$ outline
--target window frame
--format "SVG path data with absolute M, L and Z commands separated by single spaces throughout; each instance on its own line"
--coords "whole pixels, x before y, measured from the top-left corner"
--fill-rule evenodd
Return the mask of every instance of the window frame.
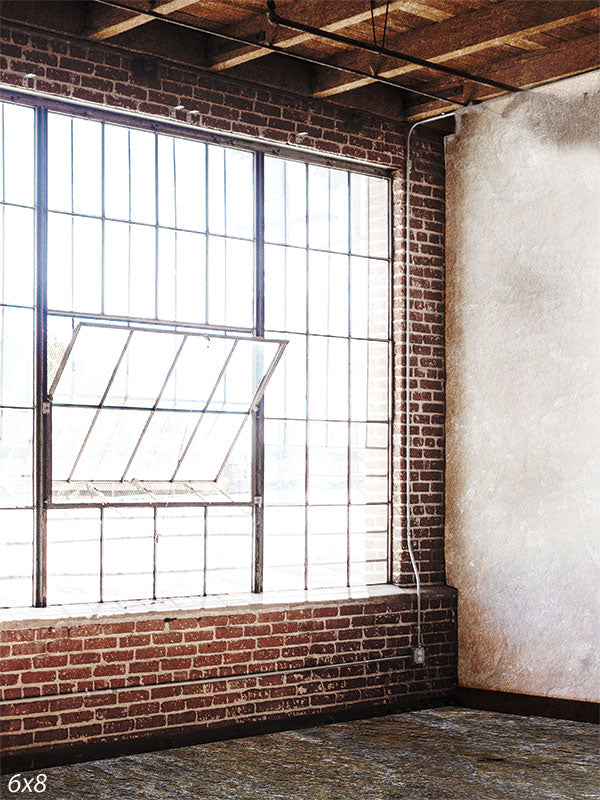
M 35 257 L 34 320 L 34 393 L 33 492 L 34 521 L 33 546 L 33 608 L 47 606 L 47 522 L 48 498 L 52 496 L 50 460 L 51 456 L 51 436 L 50 423 L 51 399 L 48 394 L 47 352 L 48 292 L 48 113 L 53 112 L 201 142 L 252 152 L 254 164 L 254 234 L 254 315 L 252 328 L 175 323 L 185 327 L 216 329 L 263 339 L 265 332 L 265 241 L 264 228 L 265 208 L 264 155 L 380 178 L 387 180 L 388 224 L 388 344 L 388 413 L 386 423 L 388 428 L 387 583 L 392 583 L 393 477 L 393 434 L 395 379 L 393 366 L 394 336 L 392 170 L 365 162 L 341 157 L 329 156 L 287 145 L 276 145 L 243 136 L 233 136 L 200 129 L 191 124 L 59 99 L 38 93 L 0 89 L 0 101 L 33 107 L 34 113 L 35 139 L 34 251 Z M 252 416 L 251 482 L 250 503 L 242 504 L 253 509 L 252 593 L 263 592 L 263 521 L 265 446 L 264 425 L 264 403 L 262 399 Z M 76 313 L 75 317 L 85 319 L 85 313 Z M 130 324 L 145 321 L 131 319 Z M 157 320 L 146 320 L 156 325 Z M 102 315 L 109 321 L 111 315 Z

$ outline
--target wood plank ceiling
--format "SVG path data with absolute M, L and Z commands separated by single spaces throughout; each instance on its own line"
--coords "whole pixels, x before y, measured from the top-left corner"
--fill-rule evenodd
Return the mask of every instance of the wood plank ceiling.
M 267 0 L 91 0 L 87 2 L 39 1 L 33 3 L 4 0 L 0 13 L 2 19 L 205 70 L 255 84 L 281 89 L 303 97 L 322 98 L 349 108 L 373 112 L 397 120 L 422 119 L 503 93 L 503 89 L 474 80 L 469 76 L 525 89 L 600 67 L 599 24 L 599 0 L 276 0 L 275 9 L 277 16 L 310 28 L 307 32 L 268 21 Z M 415 57 L 468 75 L 451 74 L 407 61 L 388 51 Z M 324 39 L 314 28 L 340 39 Z M 352 42 L 367 44 L 369 51 Z

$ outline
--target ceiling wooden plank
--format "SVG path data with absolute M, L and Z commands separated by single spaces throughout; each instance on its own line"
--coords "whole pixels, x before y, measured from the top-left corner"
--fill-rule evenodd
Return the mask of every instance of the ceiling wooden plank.
M 456 16 L 432 26 L 409 31 L 389 43 L 389 47 L 439 64 L 503 43 L 509 43 L 513 37 L 528 36 L 570 23 L 598 15 L 598 3 L 594 0 L 537 0 L 531 3 L 513 0 L 509 2 L 491 4 L 481 9 Z M 377 59 L 371 54 L 364 52 L 351 52 L 338 57 L 334 62 L 340 66 L 348 65 L 368 73 L 375 66 L 376 74 L 391 79 L 419 69 L 416 65 L 403 63 L 391 58 Z M 314 97 L 330 97 L 372 82 L 369 78 L 349 78 L 345 81 L 337 76 L 327 76 L 325 84 L 317 88 Z
M 367 4 L 360 4 L 362 8 L 358 12 L 356 0 L 350 2 L 322 3 L 311 8 L 310 19 L 311 25 L 329 32 L 336 32 L 371 20 L 371 12 Z M 233 26 L 228 31 L 235 35 L 246 38 L 262 37 L 265 41 L 286 49 L 307 43 L 314 39 L 310 34 L 275 28 L 269 24 L 265 13 L 255 15 L 240 26 Z M 247 62 L 259 59 L 269 54 L 269 50 L 252 47 L 240 47 L 215 55 L 211 62 L 211 69 L 215 71 L 227 70 Z M 409 14 L 419 18 L 433 20 L 447 19 L 451 14 L 417 0 L 392 0 L 389 4 L 388 14 L 400 13 Z M 376 20 L 386 14 L 386 3 L 374 7 L 373 16 Z
M 92 9 L 92 16 L 89 29 L 85 32 L 86 36 L 94 41 L 103 41 L 152 21 L 153 17 L 142 12 L 132 15 L 111 7 L 93 4 Z M 150 10 L 154 13 L 166 15 L 183 9 L 196 3 L 199 0 L 170 0 L 154 5 Z
M 541 51 L 535 51 L 519 57 L 504 60 L 488 67 L 481 76 L 527 88 L 532 87 L 600 68 L 600 49 L 597 34 L 592 34 L 581 38 L 559 44 Z M 407 118 L 413 121 L 455 109 L 451 102 L 434 102 L 410 106 L 407 110 Z M 499 90 L 485 86 L 472 87 L 470 99 L 480 101 L 502 94 Z

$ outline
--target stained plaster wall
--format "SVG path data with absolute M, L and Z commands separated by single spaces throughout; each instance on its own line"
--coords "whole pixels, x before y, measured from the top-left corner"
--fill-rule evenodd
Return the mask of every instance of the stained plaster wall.
M 488 103 L 461 118 L 456 135 L 447 140 L 447 428 L 446 551 L 448 581 L 459 589 L 459 681 L 463 686 L 585 700 L 599 700 L 600 474 L 600 156 L 598 124 L 600 117 L 600 73 L 594 72 Z

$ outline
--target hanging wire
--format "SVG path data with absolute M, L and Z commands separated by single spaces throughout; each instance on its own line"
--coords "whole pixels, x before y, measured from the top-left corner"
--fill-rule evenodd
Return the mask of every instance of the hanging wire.
M 373 41 L 374 45 L 377 46 L 376 32 L 375 27 L 375 17 L 374 13 L 375 9 L 375 0 L 370 0 L 371 26 L 372 27 Z M 385 47 L 385 42 L 388 18 L 390 4 L 390 0 L 386 0 L 385 14 L 384 21 L 383 31 L 381 43 L 381 48 Z

